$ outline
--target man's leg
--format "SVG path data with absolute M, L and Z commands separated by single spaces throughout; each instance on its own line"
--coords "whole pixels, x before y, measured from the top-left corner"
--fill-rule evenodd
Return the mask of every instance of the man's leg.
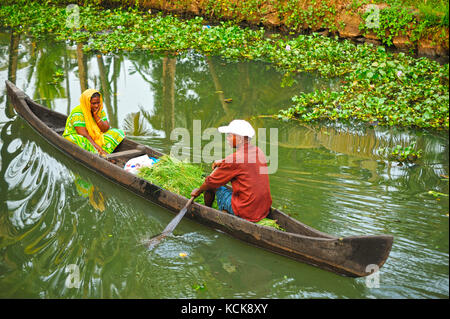
M 221 186 L 223 187 L 219 187 L 216 191 L 217 202 L 219 210 L 223 210 L 229 213 L 230 214 L 235 215 L 232 208 L 231 202 L 232 194 L 232 190 L 225 188 L 227 187 Z

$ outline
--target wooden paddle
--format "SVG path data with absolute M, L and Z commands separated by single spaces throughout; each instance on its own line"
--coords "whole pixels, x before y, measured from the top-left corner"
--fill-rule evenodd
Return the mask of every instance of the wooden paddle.
M 165 237 L 172 233 L 192 204 L 195 198 L 193 195 L 186 204 L 175 217 L 166 227 L 161 234 L 155 236 L 150 239 L 149 240 L 146 244 L 148 245 L 148 249 L 151 250 L 155 248 Z
M 196 196 L 192 196 L 186 204 L 175 217 L 166 227 L 161 234 L 155 236 L 149 239 L 146 243 L 147 246 L 149 250 L 151 250 L 155 248 L 165 237 L 172 233 L 175 228 L 184 216 L 190 207 L 192 203 Z M 213 172 L 215 171 L 216 167 L 215 163 L 212 164 Z

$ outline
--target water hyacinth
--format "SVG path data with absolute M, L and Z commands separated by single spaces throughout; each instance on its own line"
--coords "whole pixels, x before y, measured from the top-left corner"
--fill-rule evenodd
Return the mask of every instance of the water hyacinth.
M 279 35 L 265 36 L 264 29 L 254 30 L 240 27 L 229 20 L 210 27 L 200 16 L 185 21 L 171 15 L 152 14 L 131 9 L 104 9 L 88 6 L 80 7 L 79 29 L 70 28 L 66 23 L 69 13 L 63 8 L 31 2 L 23 5 L 5 5 L 0 8 L 0 26 L 8 27 L 18 33 L 27 33 L 35 37 L 52 34 L 58 39 L 84 43 L 84 50 L 92 50 L 107 53 L 145 49 L 154 52 L 170 52 L 174 54 L 189 50 L 194 50 L 203 54 L 219 56 L 231 60 L 259 60 L 268 62 L 288 77 L 300 72 L 315 72 L 322 77 L 343 79 L 338 91 L 317 91 L 307 94 L 300 92 L 292 98 L 293 106 L 279 113 L 279 118 L 293 118 L 305 121 L 330 120 L 356 120 L 364 122 L 375 122 L 381 125 L 444 129 L 449 129 L 449 73 L 448 64 L 441 65 L 437 62 L 424 58 L 417 59 L 402 53 L 395 54 L 370 44 L 356 45 L 349 41 L 317 35 L 301 35 L 289 39 Z
M 154 184 L 179 195 L 189 198 L 192 190 L 201 186 L 206 176 L 201 166 L 181 161 L 166 155 L 161 157 L 159 161 L 150 167 L 143 167 L 139 169 L 138 176 L 149 181 Z M 204 204 L 203 194 L 196 199 L 198 203 Z

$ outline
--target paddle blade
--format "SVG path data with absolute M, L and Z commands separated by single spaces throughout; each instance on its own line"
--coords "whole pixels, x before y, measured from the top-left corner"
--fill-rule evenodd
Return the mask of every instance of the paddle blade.
M 144 245 L 146 245 L 148 250 L 153 250 L 166 236 L 167 235 L 163 233 L 149 239 L 149 240 L 144 243 Z
M 166 227 L 163 231 L 162 233 L 165 234 L 163 233 L 169 234 L 173 232 L 173 231 L 179 223 L 184 216 L 188 209 L 188 207 L 184 207 L 176 216 Z
M 191 197 L 191 198 L 181 210 L 175 217 L 166 227 L 161 234 L 151 238 L 146 244 L 147 245 L 149 250 L 153 250 L 166 236 L 170 235 L 179 223 L 186 213 L 190 207 L 195 197 Z

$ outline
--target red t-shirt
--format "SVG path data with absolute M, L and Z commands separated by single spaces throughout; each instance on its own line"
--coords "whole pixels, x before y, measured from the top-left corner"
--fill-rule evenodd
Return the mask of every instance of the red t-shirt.
M 245 143 L 236 150 L 236 152 L 226 157 L 206 179 L 206 184 L 211 188 L 217 188 L 226 184 L 231 181 L 233 191 L 232 195 L 231 204 L 235 215 L 250 221 L 256 222 L 264 218 L 268 215 L 272 202 L 269 183 L 268 172 L 265 155 L 258 147 L 248 143 Z

